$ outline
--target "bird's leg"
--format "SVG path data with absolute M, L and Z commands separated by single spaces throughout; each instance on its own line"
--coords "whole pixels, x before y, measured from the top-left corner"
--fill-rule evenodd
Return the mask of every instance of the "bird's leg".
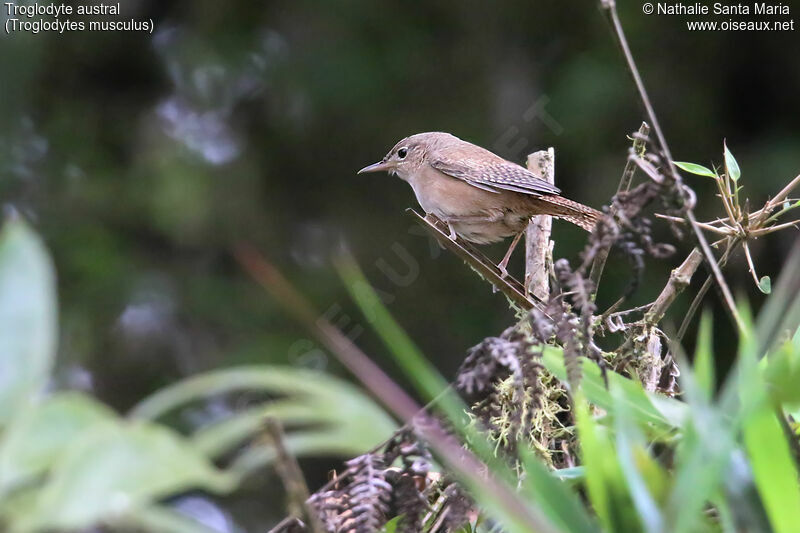
M 453 226 L 453 223 L 465 223 L 469 224 L 486 223 L 494 223 L 503 219 L 503 214 L 498 212 L 492 212 L 491 214 L 467 215 L 454 215 L 441 218 L 448 226 L 450 233 L 450 239 L 454 241 L 456 240 L 457 235 Z
M 456 241 L 457 237 L 457 235 L 454 228 L 450 222 L 446 222 L 449 229 L 449 237 L 452 241 Z
M 514 250 L 522 236 L 523 232 L 519 232 L 514 238 L 508 250 L 505 255 L 501 261 L 498 265 L 498 270 L 499 268 L 501 274 L 501 278 L 505 278 L 508 277 L 508 273 L 507 268 L 508 263 Z

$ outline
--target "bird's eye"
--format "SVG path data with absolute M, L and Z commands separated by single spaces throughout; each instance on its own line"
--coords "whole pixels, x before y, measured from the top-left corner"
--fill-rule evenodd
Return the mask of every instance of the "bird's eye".
M 408 149 L 404 147 L 402 148 L 400 148 L 397 153 L 399 159 L 404 159 L 407 155 Z

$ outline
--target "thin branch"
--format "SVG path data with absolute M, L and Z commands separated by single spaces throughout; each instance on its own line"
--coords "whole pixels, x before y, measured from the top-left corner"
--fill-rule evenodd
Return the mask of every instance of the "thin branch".
M 504 294 L 513 305 L 525 311 L 536 307 L 543 310 L 543 302 L 533 294 L 527 294 L 524 285 L 512 276 L 503 274 L 494 263 L 475 247 L 458 237 L 455 241 L 450 238 L 446 224 L 430 213 L 424 217 L 412 209 L 406 209 L 443 247 L 448 249 L 460 258 L 483 278 Z
M 748 266 L 748 269 L 751 274 L 756 285 L 759 285 L 759 279 L 758 279 L 754 264 L 752 259 L 747 241 L 742 242 Z
M 729 186 L 729 181 L 727 174 L 725 174 L 725 181 L 719 178 L 715 179 L 719 193 L 719 197 L 728 216 L 728 218 L 733 225 L 738 219 L 734 213 L 734 207 L 731 205 L 730 200 L 731 196 Z
M 681 265 L 672 271 L 668 282 L 653 304 L 648 310 L 644 317 L 645 324 L 651 326 L 656 325 L 663 317 L 669 307 L 675 300 L 680 293 L 687 287 L 690 282 L 692 277 L 703 260 L 703 256 L 697 248 L 694 248 Z
M 619 43 L 643 105 L 649 118 L 661 149 L 667 161 L 671 176 L 679 188 L 683 190 L 682 180 L 674 164 L 672 156 L 639 72 L 634 60 L 618 15 L 615 0 L 601 0 L 601 5 L 608 13 Z M 727 308 L 737 325 L 737 331 L 743 331 L 744 325 L 734 301 L 731 291 L 722 275 L 721 270 L 695 217 L 692 208 L 688 208 L 686 214 L 695 234 L 702 252 L 713 273 L 721 292 Z
M 313 533 L 324 533 L 325 530 L 316 512 L 309 506 L 308 501 L 310 494 L 301 469 L 295 458 L 285 447 L 283 428 L 277 419 L 269 417 L 265 423 L 267 433 L 276 452 L 276 469 L 282 481 L 287 494 L 288 500 L 287 504 L 290 515 L 297 517 L 304 516 L 306 517 Z
M 633 153 L 639 156 L 643 155 L 647 142 L 647 138 L 650 131 L 650 127 L 647 123 L 643 121 L 638 131 L 638 135 L 634 135 L 632 149 Z M 628 159 L 617 189 L 617 193 L 629 190 L 637 167 L 635 163 Z
M 784 229 L 791 227 L 797 229 L 800 221 L 794 221 L 772 226 L 758 229 L 750 231 L 750 236 L 757 237 L 765 235 Z
M 725 228 L 720 228 L 712 225 L 708 223 L 698 222 L 697 223 L 698 226 L 706 230 L 710 231 L 727 236 L 732 235 L 733 231 L 726 224 Z M 655 217 L 675 222 L 685 223 L 688 222 L 684 219 L 679 217 L 655 213 Z
M 589 277 L 592 283 L 593 291 L 593 297 L 596 297 L 602 275 L 610 250 L 610 246 L 606 246 L 599 249 L 595 255 Z M 643 121 L 637 133 L 634 137 L 632 148 L 633 155 L 641 156 L 646 146 L 647 138 L 651 127 Z M 623 173 L 618 186 L 617 193 L 629 190 L 637 167 L 636 162 L 629 158 L 626 163 Z M 613 207 L 610 216 L 613 217 L 616 213 Z
M 705 295 L 710 288 L 713 281 L 713 277 L 709 275 L 693 299 L 685 316 L 675 337 L 676 342 L 680 343 L 684 336 Z M 719 261 L 721 265 L 725 265 L 732 251 L 739 240 L 739 237 L 729 239 L 725 239 L 728 244 Z
M 704 282 L 693 299 L 687 312 L 683 319 L 680 327 L 675 337 L 675 342 L 680 343 L 684 336 L 705 295 L 710 288 L 713 282 L 713 276 L 709 275 L 704 281 Z
M 751 214 L 751 218 L 755 218 L 759 220 L 769 215 L 769 213 L 784 201 L 788 196 L 800 183 L 800 175 L 798 175 L 781 190 L 775 197 L 768 201 L 766 206 L 762 209 Z

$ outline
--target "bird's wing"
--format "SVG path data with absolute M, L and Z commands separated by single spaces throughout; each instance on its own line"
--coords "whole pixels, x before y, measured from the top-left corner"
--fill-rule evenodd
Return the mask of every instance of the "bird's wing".
M 457 160 L 433 157 L 430 163 L 436 169 L 446 174 L 464 181 L 478 188 L 497 193 L 501 190 L 507 190 L 530 195 L 539 196 L 545 194 L 560 194 L 560 190 L 553 185 L 520 166 L 495 156 L 496 157 L 488 161 L 484 158 L 478 159 L 467 157 L 462 157 Z

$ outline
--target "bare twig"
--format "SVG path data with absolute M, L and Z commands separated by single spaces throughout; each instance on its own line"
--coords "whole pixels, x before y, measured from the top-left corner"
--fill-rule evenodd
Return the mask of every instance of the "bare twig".
M 642 122 L 637 134 L 633 138 L 632 150 L 635 155 L 642 156 L 644 152 L 647 142 L 647 138 L 650 131 L 650 127 L 646 122 Z M 617 193 L 629 190 L 635 173 L 636 167 L 635 163 L 629 160 L 628 159 L 619 183 Z
M 599 283 L 610 251 L 610 246 L 598 250 L 595 256 L 590 273 L 590 278 L 593 288 L 593 297 L 595 297 L 599 287 Z M 636 163 L 632 160 L 628 159 L 618 186 L 617 193 L 629 190 L 637 167 Z M 633 140 L 632 151 L 634 155 L 641 155 L 645 149 L 646 141 L 650 128 L 646 122 L 643 122 Z M 616 214 L 612 208 L 610 216 L 614 216 Z
M 680 343 L 683 338 L 690 323 L 699 308 L 699 306 L 708 290 L 709 290 L 713 281 L 713 276 L 708 276 L 700 288 L 692 301 L 688 310 L 675 337 L 676 342 Z M 726 239 L 727 245 L 725 250 L 720 258 L 719 262 L 724 267 L 739 238 Z
M 406 210 L 443 246 L 459 257 L 482 277 L 488 281 L 506 296 L 511 303 L 522 310 L 527 311 L 535 307 L 542 308 L 542 301 L 532 294 L 527 294 L 523 284 L 508 274 L 504 276 L 493 262 L 473 246 L 459 237 L 454 241 L 449 236 L 449 231 L 446 224 L 431 214 L 423 216 L 412 209 Z
M 756 271 L 755 266 L 752 259 L 749 247 L 746 241 L 743 242 L 743 247 L 748 266 L 748 269 L 751 274 L 756 285 L 759 285 L 759 280 Z
M 697 248 L 694 248 L 682 264 L 671 272 L 669 280 L 667 284 L 644 316 L 644 323 L 651 326 L 657 324 L 663 317 L 666 311 L 676 298 L 689 284 L 693 275 L 703 260 L 703 256 Z
M 274 527 L 267 532 L 270 533 L 306 533 L 307 531 L 306 525 L 301 520 L 294 516 L 287 516 Z
M 552 225 L 552 217 L 544 215 L 539 215 L 532 218 L 526 229 L 526 261 L 525 284 L 526 290 L 542 301 L 546 300 L 550 294 L 548 260 L 550 248 L 550 240 Z M 547 150 L 539 151 L 529 155 L 527 161 L 527 168 L 550 183 L 554 184 L 555 155 L 552 147 Z
M 751 214 L 751 217 L 759 221 L 768 217 L 772 210 L 774 210 L 777 206 L 781 205 L 788 196 L 800 183 L 800 175 L 798 175 L 778 193 L 775 197 L 768 201 L 764 208 Z
M 674 164 L 672 156 L 639 72 L 634 60 L 618 15 L 615 0 L 601 0 L 601 5 L 607 12 L 640 97 L 657 139 L 661 150 L 666 158 L 670 174 L 677 187 L 684 189 L 683 182 Z M 721 270 L 714 256 L 690 206 L 686 212 L 687 219 L 690 223 L 699 244 L 700 249 L 710 267 L 721 292 L 726 306 L 737 326 L 737 331 L 741 331 L 745 328 L 736 306 L 731 291 L 722 275 Z
M 727 236 L 731 235 L 736 232 L 723 223 L 723 227 L 714 226 L 708 223 L 698 222 L 697 221 L 697 225 L 703 229 Z M 667 220 L 674 222 L 684 223 L 687 221 L 682 218 L 673 216 L 656 213 L 655 216 L 662 219 Z
M 283 430 L 279 421 L 270 417 L 265 422 L 266 431 L 276 452 L 276 469 L 282 481 L 287 494 L 288 500 L 287 504 L 290 516 L 298 517 L 305 516 L 314 533 L 324 533 L 325 529 L 322 525 L 316 512 L 307 504 L 310 494 L 301 470 L 294 456 L 289 453 L 285 446 Z
M 786 229 L 791 227 L 797 229 L 800 221 L 794 221 L 781 224 L 758 229 L 750 232 L 750 235 L 754 237 L 758 237 L 784 229 Z

